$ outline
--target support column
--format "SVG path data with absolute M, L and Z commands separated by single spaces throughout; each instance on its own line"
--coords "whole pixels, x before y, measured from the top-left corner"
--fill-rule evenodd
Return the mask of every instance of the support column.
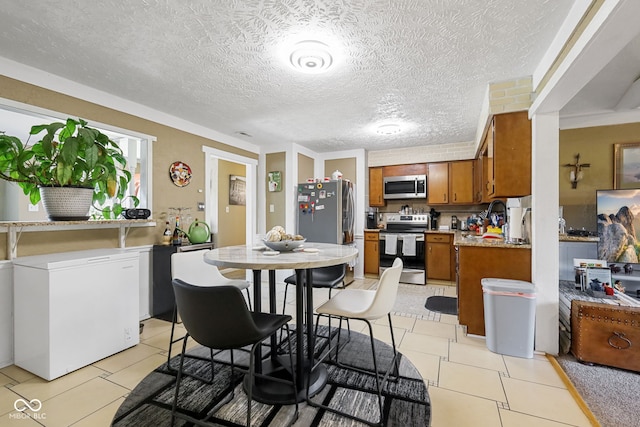
M 535 114 L 531 117 L 532 123 L 532 280 L 537 290 L 536 313 L 535 350 L 554 355 L 559 353 L 559 249 L 558 233 L 559 187 L 559 113 L 555 112 L 546 114 Z

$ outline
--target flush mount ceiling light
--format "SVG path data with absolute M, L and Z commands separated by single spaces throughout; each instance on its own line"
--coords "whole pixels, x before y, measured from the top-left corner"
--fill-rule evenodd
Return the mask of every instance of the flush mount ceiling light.
M 293 46 L 293 49 L 290 55 L 290 62 L 294 69 L 305 73 L 316 74 L 324 72 L 332 65 L 333 59 L 331 54 L 327 45 L 318 41 L 309 40 L 300 42 Z
M 392 135 L 400 132 L 401 128 L 399 124 L 385 124 L 377 127 L 376 131 L 378 134 L 385 135 Z

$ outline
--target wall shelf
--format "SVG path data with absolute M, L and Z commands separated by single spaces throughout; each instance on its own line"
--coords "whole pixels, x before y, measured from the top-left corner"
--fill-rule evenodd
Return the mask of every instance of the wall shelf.
M 132 220 L 117 219 L 119 220 L 98 220 L 74 221 L 0 221 L 0 233 L 7 232 L 7 252 L 9 260 L 16 258 L 17 254 L 17 246 L 22 232 L 55 231 L 62 231 L 92 229 L 119 229 L 119 248 L 125 248 L 126 237 L 131 228 L 144 227 L 154 227 L 156 224 L 155 220 L 148 219 Z

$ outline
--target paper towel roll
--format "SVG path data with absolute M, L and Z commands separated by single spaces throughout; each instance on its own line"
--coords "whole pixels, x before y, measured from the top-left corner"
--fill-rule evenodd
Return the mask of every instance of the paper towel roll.
M 519 207 L 511 207 L 509 211 L 509 217 L 510 215 L 509 224 L 509 240 L 519 239 L 523 239 L 523 227 L 522 220 L 524 209 Z

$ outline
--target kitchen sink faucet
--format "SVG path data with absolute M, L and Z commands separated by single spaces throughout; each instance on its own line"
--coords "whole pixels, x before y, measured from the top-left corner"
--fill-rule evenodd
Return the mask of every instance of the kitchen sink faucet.
M 502 205 L 502 209 L 504 221 L 505 223 L 507 220 L 507 211 L 505 203 L 503 201 L 496 199 L 491 202 L 487 210 L 487 218 L 490 222 L 491 220 L 491 216 L 493 212 L 495 205 L 499 203 L 500 204 Z M 500 224 L 495 224 L 496 226 L 500 226 Z

